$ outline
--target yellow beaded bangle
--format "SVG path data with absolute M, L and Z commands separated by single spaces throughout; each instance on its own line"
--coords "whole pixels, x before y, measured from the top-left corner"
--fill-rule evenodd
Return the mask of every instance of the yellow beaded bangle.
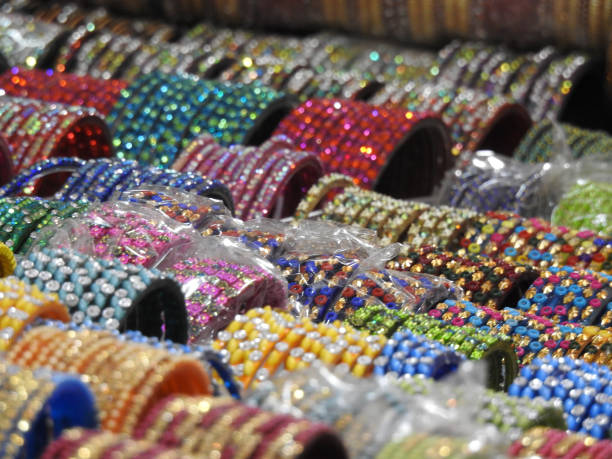
M 310 188 L 305 196 L 296 209 L 295 218 L 300 219 L 308 218 L 311 212 L 315 210 L 329 192 L 337 188 L 344 188 L 352 186 L 355 184 L 352 178 L 341 174 L 333 173 L 323 177 L 314 185 Z
M 12 274 L 16 267 L 16 261 L 13 252 L 5 244 L 0 242 L 0 277 L 6 277 Z

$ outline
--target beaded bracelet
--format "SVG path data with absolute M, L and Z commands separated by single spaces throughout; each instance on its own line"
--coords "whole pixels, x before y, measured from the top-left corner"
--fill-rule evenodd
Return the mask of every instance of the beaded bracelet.
M 78 379 L 43 369 L 32 371 L 9 365 L 1 361 L 0 366 L 0 400 L 4 407 L 3 428 L 0 434 L 0 453 L 7 457 L 39 457 L 48 442 L 61 434 L 63 430 L 76 426 L 90 428 L 97 427 L 95 400 L 86 385 Z M 72 403 L 67 403 L 69 398 Z
M 183 287 L 186 297 L 186 305 L 190 321 L 190 327 L 189 334 L 191 342 L 201 342 L 213 335 L 216 330 L 224 328 L 232 319 L 235 314 L 267 304 L 279 307 L 284 303 L 284 292 L 279 281 L 269 273 L 258 267 L 226 262 L 222 260 L 187 258 L 172 265 L 166 270 L 173 274 L 177 280 Z
M 107 115 L 119 97 L 122 91 L 128 84 L 120 80 L 102 80 L 93 78 L 89 76 L 79 76 L 72 74 L 55 72 L 50 69 L 45 71 L 34 69 L 29 70 L 16 67 L 0 75 L 0 87 L 6 95 L 79 106 L 85 106 L 93 108 L 103 115 Z
M 23 282 L 11 276 L 0 280 L 0 289 L 3 295 L 0 301 L 0 350 L 7 350 L 26 326 L 37 319 L 42 318 L 65 321 L 69 321 L 70 317 L 65 306 L 59 303 L 56 295 L 50 295 L 42 292 L 36 287 Z
M 74 428 L 67 431 L 45 449 L 42 458 L 47 459 L 53 459 L 71 456 L 85 450 L 91 459 L 100 459 L 111 455 L 120 455 L 128 459 L 140 457 L 178 459 L 185 456 L 178 451 L 159 444 L 135 439 L 125 435 L 120 435 L 105 431 L 94 431 Z
M 38 287 L 43 292 L 57 294 L 61 302 L 67 306 L 74 323 L 97 323 L 110 330 L 138 329 L 148 336 L 164 336 L 176 342 L 187 342 L 187 316 L 184 304 L 184 299 L 177 282 L 154 269 L 150 271 L 139 266 L 122 264 L 115 260 L 97 260 L 73 251 L 44 249 L 38 252 L 31 252 L 27 258 L 21 258 L 14 276 Z
M 443 277 L 454 283 L 463 289 L 465 299 L 475 303 L 497 309 L 515 305 L 538 275 L 535 270 L 527 266 L 478 255 L 459 256 L 454 253 L 431 247 L 414 248 L 402 246 L 398 255 L 386 264 L 387 268 L 400 271 L 407 271 Z
M 132 432 L 145 413 L 145 408 L 168 395 L 175 393 L 182 393 L 192 395 L 205 395 L 210 392 L 209 380 L 201 364 L 190 357 L 171 354 L 166 350 L 126 341 L 120 341 L 107 331 L 72 330 L 64 329 L 58 337 L 54 355 L 45 362 L 29 362 L 29 366 L 47 365 L 54 369 L 60 368 L 88 376 L 99 407 L 102 427 L 113 432 Z M 41 332 L 53 330 L 49 327 L 37 327 L 26 333 L 16 346 L 11 349 L 8 355 L 9 362 L 18 362 L 22 348 L 38 347 Z
M 211 452 L 259 458 L 276 457 L 281 454 L 286 457 L 320 457 L 320 455 L 331 454 L 335 457 L 343 458 L 347 456 L 340 439 L 325 425 L 296 419 L 290 416 L 263 411 L 226 398 L 192 397 L 167 397 L 155 405 L 134 433 L 137 438 L 158 442 L 167 447 L 177 448 L 183 453 L 197 456 Z
M 337 172 L 352 176 L 364 186 L 398 197 L 427 195 L 441 178 L 442 173 L 450 163 L 448 151 L 448 138 L 436 119 L 409 111 L 373 107 L 362 102 L 321 99 L 315 99 L 305 102 L 280 123 L 274 134 L 284 134 L 294 142 L 297 147 L 317 153 L 322 161 L 326 172 Z M 415 170 L 419 170 L 419 177 L 409 175 Z M 401 174 L 402 180 L 394 180 L 394 174 Z M 397 189 L 396 183 L 404 182 L 402 189 Z
M 610 369 L 605 366 L 585 362 L 580 359 L 574 359 L 565 357 L 556 358 L 548 357 L 535 359 L 531 364 L 525 366 L 521 369 L 520 374 L 509 388 L 509 395 L 548 400 L 563 408 L 569 431 L 581 432 L 598 439 L 608 438 L 612 426 L 611 417 L 611 389 L 609 383 Z

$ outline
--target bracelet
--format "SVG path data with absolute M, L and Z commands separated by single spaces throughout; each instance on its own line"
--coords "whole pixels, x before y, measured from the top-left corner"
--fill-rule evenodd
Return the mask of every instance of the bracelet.
M 362 186 L 400 197 L 426 195 L 439 179 L 438 174 L 448 166 L 450 159 L 448 152 L 448 138 L 440 129 L 437 119 L 402 110 L 374 107 L 362 102 L 321 99 L 314 99 L 305 102 L 281 122 L 274 133 L 287 136 L 301 149 L 315 152 L 323 162 L 326 173 L 335 172 L 353 176 Z M 416 132 L 420 132 L 429 139 L 427 146 L 419 144 L 418 158 L 413 151 L 411 140 Z M 401 174 L 405 182 L 412 184 L 406 189 L 393 189 L 393 173 Z M 418 169 L 421 175 L 413 177 L 404 175 Z M 423 179 L 422 174 L 429 174 L 427 182 Z M 372 136 L 373 131 L 378 135 Z M 416 166 L 417 161 L 421 167 Z

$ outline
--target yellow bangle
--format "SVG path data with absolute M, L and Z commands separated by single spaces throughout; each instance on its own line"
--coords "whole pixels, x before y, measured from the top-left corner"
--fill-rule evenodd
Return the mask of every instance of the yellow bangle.
M 355 184 L 352 178 L 341 174 L 333 173 L 323 177 L 314 185 L 309 189 L 306 195 L 299 204 L 296 210 L 295 217 L 297 219 L 301 219 L 308 218 L 311 212 L 315 210 L 328 193 L 337 188 L 344 188 L 352 186 Z
M 13 253 L 10 248 L 5 245 L 5 244 L 0 242 L 0 277 L 6 277 L 12 274 L 16 267 L 16 261 Z

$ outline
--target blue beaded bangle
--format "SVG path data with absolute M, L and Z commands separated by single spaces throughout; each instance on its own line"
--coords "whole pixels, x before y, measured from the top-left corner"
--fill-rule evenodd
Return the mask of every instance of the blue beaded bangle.
M 14 273 L 19 279 L 34 284 L 44 292 L 50 292 L 58 294 L 60 301 L 66 305 L 75 323 L 98 323 L 110 330 L 136 329 L 148 336 L 164 336 L 176 342 L 184 343 L 187 339 L 187 315 L 184 297 L 177 282 L 155 269 L 147 269 L 140 266 L 122 264 L 121 262 L 98 259 L 66 249 L 57 250 L 45 248 L 30 253 L 27 258 L 20 258 Z

